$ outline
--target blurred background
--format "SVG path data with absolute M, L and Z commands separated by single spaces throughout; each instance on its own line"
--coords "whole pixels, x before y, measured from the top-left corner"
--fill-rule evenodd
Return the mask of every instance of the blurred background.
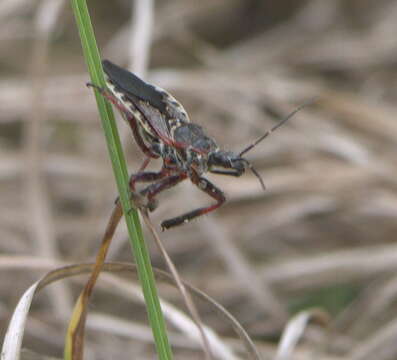
M 294 352 L 294 359 L 397 359 L 397 247 L 395 243 L 397 204 L 396 183 L 397 89 L 397 0 L 342 0 L 326 1 L 194 0 L 130 1 L 88 2 L 102 56 L 170 91 L 185 107 L 193 121 L 203 126 L 226 150 L 241 150 L 297 106 L 315 97 L 315 103 L 305 108 L 247 155 L 264 179 L 268 191 L 263 192 L 257 179 L 248 171 L 242 178 L 207 176 L 227 194 L 227 203 L 215 213 L 160 235 L 183 278 L 217 300 L 237 318 L 253 338 L 264 358 L 273 358 L 283 329 L 294 314 L 315 307 L 329 312 L 328 328 L 312 323 Z M 84 84 L 89 80 L 69 2 L 61 0 L 2 0 L 0 7 L 0 254 L 0 332 L 2 338 L 14 306 L 26 288 L 48 271 L 62 265 L 93 260 L 117 194 L 93 94 Z M 91 303 L 86 359 L 147 359 L 156 358 L 142 304 L 128 292 L 117 292 L 101 281 Z M 73 302 L 87 277 L 82 277 L 49 287 L 35 299 L 23 346 L 41 354 L 61 357 L 65 328 Z M 212 201 L 187 181 L 159 196 L 160 206 L 151 216 L 157 226 L 162 220 Z M 201 317 L 239 353 L 241 345 L 224 319 L 213 315 L 213 309 L 198 302 Z M 182 336 L 174 324 L 170 324 L 176 359 L 203 358 L 198 345 Z M 129 131 L 119 116 L 119 128 L 131 173 L 137 170 L 143 158 Z M 132 261 L 125 228 L 121 223 L 110 251 L 110 261 Z M 160 285 L 161 296 L 183 310 L 183 303 L 177 291 Z M 154 266 L 165 268 L 162 259 L 148 234 Z M 157 170 L 162 162 L 154 160 L 149 167 Z

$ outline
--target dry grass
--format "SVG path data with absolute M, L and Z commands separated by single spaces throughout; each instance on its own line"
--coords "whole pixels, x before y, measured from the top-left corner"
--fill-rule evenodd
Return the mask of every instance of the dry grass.
M 299 104 L 317 96 L 316 104 L 301 111 L 296 117 L 247 156 L 262 174 L 268 190 L 264 193 L 250 172 L 240 179 L 210 176 L 226 192 L 228 203 L 212 215 L 178 229 L 164 232 L 161 237 L 184 278 L 208 293 L 229 309 L 255 338 L 264 358 L 273 357 L 281 331 L 292 314 L 315 305 L 331 312 L 330 329 L 311 325 L 295 352 L 296 360 L 312 358 L 357 360 L 370 359 L 384 360 L 397 358 L 396 335 L 397 257 L 395 217 L 397 213 L 395 170 L 396 108 L 397 2 L 392 0 L 366 1 L 340 0 L 331 1 L 271 2 L 236 0 L 168 0 L 144 7 L 137 2 L 134 14 L 127 1 L 103 2 L 91 11 L 103 56 L 119 64 L 130 65 L 150 81 L 170 90 L 186 106 L 192 120 L 204 126 L 225 148 L 239 150 Z M 92 260 L 113 204 L 115 189 L 92 94 L 83 84 L 88 80 L 68 2 L 50 0 L 38 2 L 4 0 L 0 5 L 0 128 L 0 187 L 0 264 L 1 272 L 0 323 L 4 332 L 11 310 L 26 287 L 55 264 Z M 93 306 L 96 313 L 91 333 L 87 358 L 153 358 L 153 348 L 141 337 L 134 340 L 110 329 L 114 326 L 105 316 L 111 315 L 115 321 L 143 322 L 142 306 L 102 290 L 96 292 Z M 61 353 L 64 331 L 72 300 L 81 285 L 69 281 L 37 298 L 24 345 L 34 351 L 57 356 Z M 160 197 L 160 208 L 152 215 L 155 222 L 209 200 L 186 182 Z M 121 128 L 131 171 L 138 168 L 142 157 L 124 123 Z M 129 260 L 125 229 L 120 228 L 111 250 L 111 260 Z M 198 304 L 202 319 L 227 338 L 232 331 L 207 308 Z M 185 345 L 175 333 L 176 359 L 202 357 L 196 347 Z M 170 301 L 181 304 L 178 293 L 165 286 L 160 293 Z M 154 264 L 164 266 L 152 243 Z M 140 20 L 130 25 L 130 17 Z

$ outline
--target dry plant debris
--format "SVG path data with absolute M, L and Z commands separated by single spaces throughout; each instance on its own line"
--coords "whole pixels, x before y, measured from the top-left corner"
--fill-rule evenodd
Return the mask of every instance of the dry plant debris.
M 396 295 L 397 248 L 395 243 L 397 207 L 395 146 L 397 137 L 396 64 L 397 2 L 392 0 L 366 1 L 340 0 L 321 2 L 315 0 L 266 2 L 258 0 L 170 0 L 157 2 L 147 9 L 137 0 L 132 10 L 129 2 L 89 4 L 103 55 L 120 64 L 131 65 L 153 82 L 167 89 L 183 103 L 192 118 L 228 148 L 239 150 L 299 104 L 317 96 L 319 100 L 255 149 L 249 158 L 265 179 L 268 192 L 264 193 L 251 173 L 237 179 L 210 177 L 227 192 L 228 203 L 215 214 L 161 236 L 181 275 L 219 301 L 236 316 L 256 340 L 265 359 L 276 355 L 277 341 L 292 314 L 316 306 L 331 313 L 328 330 L 311 324 L 293 353 L 296 359 L 312 358 L 358 360 L 371 359 L 384 360 L 397 358 Z M 116 194 L 92 95 L 84 86 L 87 78 L 68 2 L 50 0 L 37 2 L 4 0 L 0 5 L 0 147 L 0 201 L 1 332 L 5 330 L 12 308 L 25 289 L 56 264 L 86 261 L 94 256 Z M 120 297 L 115 299 L 99 289 L 94 297 L 97 329 L 88 334 L 88 356 L 95 358 L 150 358 L 154 350 L 140 339 L 116 335 L 108 336 L 99 320 L 111 314 L 115 321 L 128 318 L 141 323 L 142 306 Z M 82 283 L 69 282 L 42 294 L 35 302 L 24 345 L 36 352 L 60 357 L 66 315 L 70 314 L 71 300 L 78 292 Z M 205 199 L 187 183 L 161 196 L 161 205 L 151 218 L 156 223 L 170 212 L 178 213 Z M 126 126 L 120 125 L 131 172 L 138 168 L 142 158 Z M 125 230 L 120 228 L 110 251 L 112 260 L 125 260 L 128 249 Z M 232 333 L 224 323 L 198 304 L 202 319 L 226 338 Z M 176 358 L 201 358 L 197 348 L 177 348 Z M 164 297 L 178 305 L 178 293 L 164 285 L 161 290 Z M 153 244 L 153 262 L 162 267 L 161 259 Z

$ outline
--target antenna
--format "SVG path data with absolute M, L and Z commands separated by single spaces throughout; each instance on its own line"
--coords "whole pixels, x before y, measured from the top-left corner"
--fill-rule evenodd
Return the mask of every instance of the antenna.
M 249 168 L 252 172 L 258 179 L 264 191 L 266 190 L 266 187 L 264 183 L 262 178 L 258 172 L 248 160 L 243 158 L 239 158 L 238 160 L 240 160 L 246 163 Z
M 278 128 L 280 127 L 296 114 L 298 112 L 303 108 L 313 103 L 316 99 L 316 98 L 312 99 L 311 99 L 304 103 L 299 106 L 285 117 L 285 118 L 280 121 L 273 127 L 260 137 L 244 149 L 239 153 L 239 157 L 240 157 L 249 151 L 262 141 Z M 251 166 L 251 170 L 253 169 Z

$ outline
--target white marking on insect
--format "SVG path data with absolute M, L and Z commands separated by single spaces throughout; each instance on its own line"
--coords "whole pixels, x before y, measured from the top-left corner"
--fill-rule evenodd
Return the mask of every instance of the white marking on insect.
M 199 185 L 199 188 L 204 190 L 205 188 L 206 190 L 207 184 L 203 179 L 202 181 L 200 181 L 198 185 Z
M 175 130 L 181 126 L 182 125 L 182 121 L 181 123 L 180 119 L 173 118 L 169 120 L 169 124 L 172 135 L 174 135 Z
M 127 99 L 124 92 L 118 90 L 116 87 L 109 78 L 108 79 L 107 77 L 106 82 L 107 87 L 112 94 L 116 97 L 120 104 L 124 106 L 136 119 L 145 130 L 146 131 L 153 136 L 155 136 L 152 129 L 145 119 L 141 112 L 137 110 L 135 106 L 131 101 Z
M 167 107 L 168 112 L 172 114 L 173 115 L 175 115 L 175 109 L 179 112 L 179 116 L 181 116 L 185 122 L 190 122 L 190 120 L 188 114 L 180 102 L 179 102 L 169 93 L 165 90 L 160 87 L 154 85 L 155 90 L 162 94 L 164 101 L 168 104 Z

